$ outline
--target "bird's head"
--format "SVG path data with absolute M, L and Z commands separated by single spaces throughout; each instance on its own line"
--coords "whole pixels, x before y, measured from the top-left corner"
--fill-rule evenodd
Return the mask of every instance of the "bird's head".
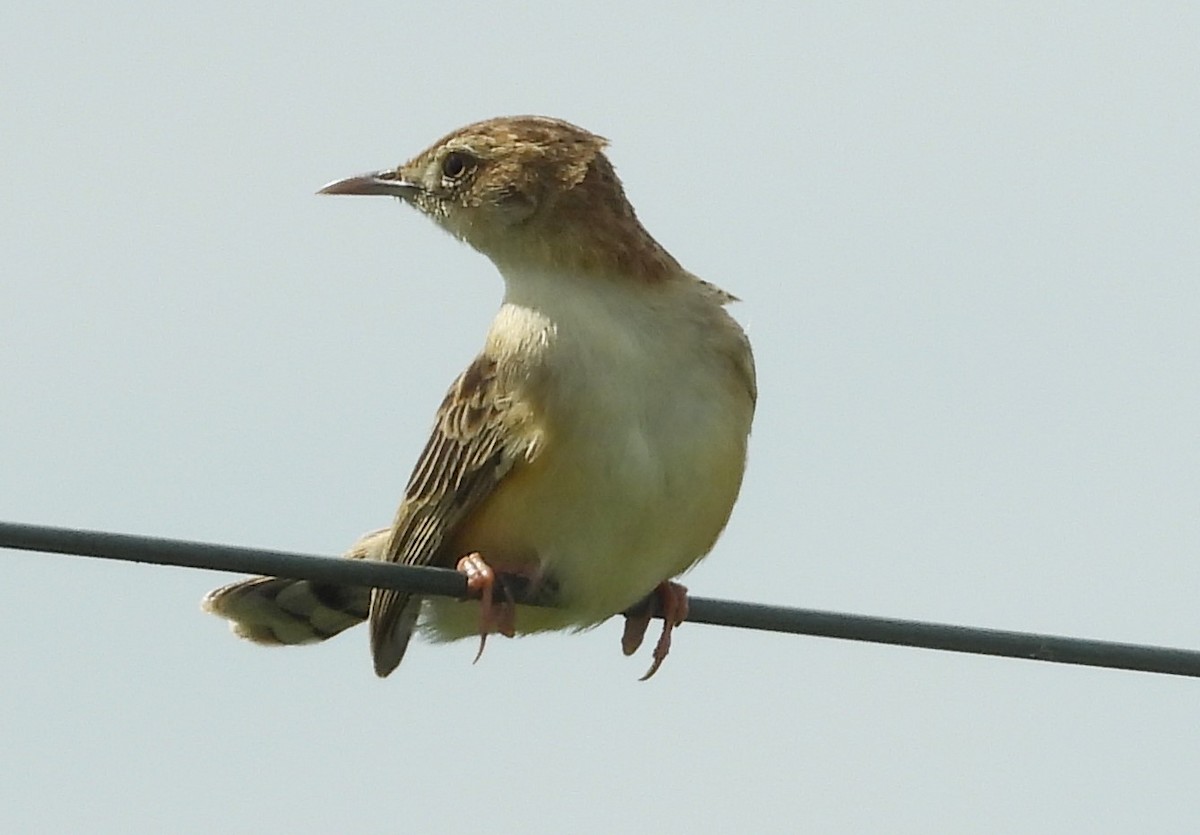
M 320 191 L 325 194 L 382 195 L 398 197 L 500 265 L 533 264 L 572 269 L 658 270 L 676 265 L 641 226 L 605 153 L 605 139 L 564 121 L 538 116 L 499 117 L 455 130 L 401 166 L 332 182 Z

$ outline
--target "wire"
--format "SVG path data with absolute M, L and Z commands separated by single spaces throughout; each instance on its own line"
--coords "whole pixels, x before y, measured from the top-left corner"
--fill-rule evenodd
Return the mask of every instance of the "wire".
M 809 609 L 790 608 L 691 596 L 689 602 L 688 622 L 968 653 L 1200 678 L 1200 651 L 859 615 Z M 469 595 L 464 575 L 449 569 L 406 566 L 375 561 L 322 557 L 286 552 L 83 530 L 0 522 L 0 548 L 68 554 L 116 560 L 312 580 L 347 586 L 394 588 L 424 596 L 438 595 L 466 599 Z M 518 582 L 514 592 L 517 601 L 540 605 L 540 601 L 527 601 Z

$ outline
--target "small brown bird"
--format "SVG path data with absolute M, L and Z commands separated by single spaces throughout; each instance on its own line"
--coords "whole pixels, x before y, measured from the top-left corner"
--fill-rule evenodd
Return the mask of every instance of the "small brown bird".
M 399 591 L 341 588 L 307 581 L 255 578 L 216 590 L 205 597 L 204 608 L 231 620 L 235 633 L 264 644 L 317 642 L 368 618 L 376 673 L 385 677 L 399 664 L 418 623 L 434 640 L 591 627 L 658 591 L 665 622 L 647 678 L 656 671 L 669 650 L 672 629 L 686 617 L 686 589 L 671 581 L 708 553 L 725 526 L 741 486 L 757 393 L 750 342 L 724 307 L 735 298 L 686 271 L 640 224 L 603 149 L 607 141 L 565 121 L 525 115 L 489 120 L 458 129 L 399 167 L 331 183 L 321 193 L 396 196 L 492 260 L 505 280 L 505 297 L 478 356 L 452 386 L 438 411 L 432 435 L 415 468 L 392 527 L 364 536 L 346 556 L 460 569 L 482 601 L 424 600 Z M 555 591 L 554 609 L 493 604 L 495 573 L 518 574 Z M 648 624 L 648 616 L 628 618 L 622 644 L 626 655 L 638 649 Z

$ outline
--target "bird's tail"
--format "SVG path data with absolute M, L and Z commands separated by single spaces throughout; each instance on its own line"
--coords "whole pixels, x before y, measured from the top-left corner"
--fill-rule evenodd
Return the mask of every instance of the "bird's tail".
M 241 637 L 266 645 L 299 645 L 323 641 L 367 619 L 370 605 L 370 589 L 347 587 L 313 581 L 265 577 L 257 577 L 234 583 L 212 591 L 203 598 L 201 606 L 204 610 L 229 620 L 232 631 Z M 343 556 L 350 559 L 380 559 L 390 530 L 386 528 L 363 535 Z

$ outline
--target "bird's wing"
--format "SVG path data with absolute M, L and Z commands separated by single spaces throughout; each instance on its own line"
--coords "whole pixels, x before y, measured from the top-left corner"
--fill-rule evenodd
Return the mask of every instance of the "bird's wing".
M 412 473 L 382 558 L 402 564 L 452 566 L 459 556 L 446 550 L 460 526 L 515 466 L 532 461 L 537 452 L 539 439 L 531 408 L 515 399 L 511 388 L 494 359 L 481 354 L 455 382 L 438 410 L 434 429 Z M 372 652 L 377 675 L 387 676 L 402 659 L 417 618 L 420 601 L 408 593 L 390 589 L 373 589 L 369 614 Z

